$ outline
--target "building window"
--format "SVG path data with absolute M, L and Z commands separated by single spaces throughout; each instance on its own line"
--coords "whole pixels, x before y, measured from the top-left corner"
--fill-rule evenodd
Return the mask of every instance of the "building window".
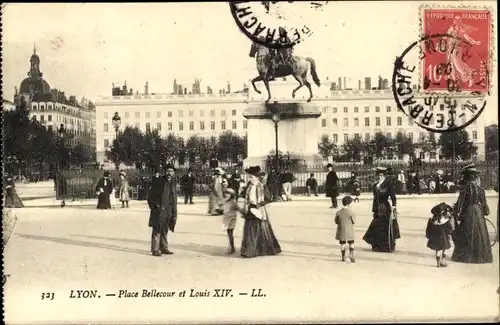
M 365 133 L 365 141 L 368 141 L 366 142 L 370 141 L 370 134 L 369 133 Z
M 210 112 L 210 116 L 213 117 L 215 116 L 215 111 L 213 108 Z
M 192 131 L 194 130 L 194 123 L 195 122 L 191 121 L 189 123 L 189 130 Z
M 135 126 L 138 130 L 140 128 L 140 124 L 138 121 L 136 124 L 135 122 Z
M 236 121 L 232 121 L 232 129 L 236 129 L 237 127 L 237 122 Z
M 157 130 L 160 131 L 161 131 L 161 123 L 157 123 L 156 126 Z
M 108 125 L 106 122 L 104 125 L 104 132 L 108 132 Z M 43 122 L 43 117 L 42 120 Z
M 49 114 L 48 117 L 48 122 L 51 122 L 52 120 L 52 115 Z
M 210 124 L 210 126 L 211 130 L 215 130 L 215 121 L 211 121 Z
M 200 124 L 200 130 L 204 130 L 205 129 L 205 125 L 203 121 L 201 121 Z
M 326 106 L 322 108 L 323 113 L 326 113 L 324 114 L 328 113 L 328 106 L 327 108 Z
M 125 118 L 129 118 L 129 112 L 125 112 Z
M 389 131 L 386 135 L 388 139 L 392 139 L 392 133 L 390 132 Z
M 348 107 L 344 107 L 343 109 L 344 113 L 348 113 Z
M 423 132 L 419 132 L 419 141 L 421 141 L 421 142 L 425 140 L 425 134 Z
M 168 122 L 168 123 L 167 127 L 169 131 L 172 131 L 173 127 L 172 122 Z
M 477 131 L 472 131 L 472 138 L 473 140 L 477 140 Z
M 333 107 L 333 113 L 337 113 L 337 107 Z
M 386 112 L 391 112 L 391 106 L 387 106 L 386 108 Z
M 409 139 L 411 139 L 413 141 L 414 136 L 413 138 L 413 132 L 409 132 L 408 135 Z
M 104 147 L 107 148 L 109 147 L 109 139 L 104 139 Z
M 334 143 L 338 143 L 338 134 L 333 134 L 333 141 Z
M 357 113 L 359 112 L 359 107 L 355 106 L 354 108 L 354 112 Z
M 236 116 L 236 110 L 234 109 L 232 109 L 232 116 Z
M 380 118 L 378 117 L 376 117 L 376 126 L 380 126 Z
M 391 118 L 390 117 L 386 117 L 386 124 L 387 126 L 391 126 Z
M 247 129 L 247 120 L 244 120 L 243 123 L 243 129 Z
M 355 127 L 359 126 L 359 118 L 355 118 L 354 121 L 354 125 Z
M 189 117 L 193 117 L 194 113 L 194 111 L 193 110 L 189 110 Z
M 200 117 L 204 117 L 204 110 L 200 110 Z
M 226 128 L 226 122 L 225 121 L 221 121 L 221 130 L 225 130 Z
M 344 143 L 349 141 L 349 136 L 346 132 L 344 135 Z
M 104 119 L 108 119 L 109 117 L 108 112 L 104 112 Z
M 172 117 L 172 111 L 168 111 L 167 115 L 168 117 Z
M 355 139 L 357 140 L 361 139 L 361 137 L 359 133 L 355 133 L 354 136 Z
M 181 110 L 178 111 L 178 115 L 181 119 L 183 116 L 183 111 Z
M 343 125 L 344 127 L 348 127 L 348 118 L 344 118 L 343 121 Z
M 412 118 L 410 116 L 408 119 L 408 123 L 411 127 L 413 124 L 414 123 Z
M 161 111 L 157 111 L 157 118 L 161 118 Z
M 332 121 L 333 125 L 335 126 L 339 125 L 338 124 L 337 118 L 333 118 Z
M 402 117 L 398 117 L 397 120 L 397 124 L 398 126 L 402 126 Z
M 183 122 L 179 122 L 178 121 L 179 131 L 183 131 Z
M 140 112 L 135 112 L 135 118 L 140 118 Z
M 367 117 L 365 117 L 364 121 L 365 119 L 365 126 L 370 126 L 370 119 Z
M 380 112 L 380 107 L 378 106 L 375 107 L 376 112 Z
M 327 125 L 326 120 L 327 119 L 322 119 L 321 121 L 322 127 L 326 127 L 326 123 Z
M 151 132 L 151 128 L 150 123 L 146 123 L 146 131 L 147 133 Z
M 150 112 L 146 112 L 146 119 L 149 119 L 150 117 Z
M 221 110 L 221 116 L 226 116 L 226 110 L 222 109 L 224 110 Z
M 369 113 L 369 106 L 365 106 L 365 113 Z

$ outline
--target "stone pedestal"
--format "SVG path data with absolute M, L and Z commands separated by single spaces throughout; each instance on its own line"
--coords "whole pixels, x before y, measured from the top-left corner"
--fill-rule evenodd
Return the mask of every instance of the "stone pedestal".
M 266 105 L 267 93 L 263 83 L 256 83 L 261 94 L 256 93 L 251 85 L 249 91 L 249 99 L 248 108 L 243 114 L 247 119 L 248 158 L 244 162 L 244 166 L 259 165 L 263 167 L 270 152 L 275 150 L 275 125 L 272 119 L 272 113 L 276 108 L 280 115 L 280 120 L 278 130 L 278 150 L 283 153 L 290 152 L 292 159 L 297 159 L 301 165 L 318 165 L 323 163 L 322 157 L 318 155 L 319 127 L 317 119 L 321 116 L 321 110 L 318 103 L 313 100 L 308 103 L 309 93 L 306 87 L 302 87 L 296 94 L 295 98 L 292 98 L 292 91 L 299 85 L 291 76 L 288 81 L 281 79 L 270 83 L 272 98 Z M 321 97 L 328 90 L 323 87 L 318 88 L 313 83 L 313 95 Z

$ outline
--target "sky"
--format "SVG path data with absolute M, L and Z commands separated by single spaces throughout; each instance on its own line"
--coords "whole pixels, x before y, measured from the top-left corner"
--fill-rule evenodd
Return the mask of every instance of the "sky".
M 2 43 L 3 95 L 9 101 L 29 70 L 29 61 L 35 43 L 41 61 L 40 68 L 51 87 L 61 89 L 68 94 L 95 100 L 100 96 L 110 96 L 112 83 L 121 85 L 126 81 L 128 86 L 142 93 L 146 80 L 149 84 L 149 92 L 171 93 L 174 78 L 189 89 L 195 78 L 202 79 L 202 92 L 209 84 L 215 91 L 226 87 L 228 80 L 233 90 L 241 89 L 243 84 L 257 75 L 254 58 L 249 57 L 250 41 L 237 27 L 226 2 L 204 3 L 132 3 L 80 4 L 21 3 L 2 5 L 3 36 Z M 419 36 L 419 7 L 423 2 L 414 1 L 352 2 L 330 2 L 320 11 L 309 11 L 299 18 L 313 30 L 313 35 L 293 49 L 297 55 L 309 56 L 315 59 L 319 76 L 323 80 L 347 77 L 349 87 L 356 88 L 360 79 L 371 76 L 373 85 L 379 75 L 390 79 L 395 58 Z M 496 91 L 489 102 L 494 102 L 485 113 L 488 121 L 498 122 L 496 110 L 498 99 Z M 493 24 L 497 27 L 497 15 L 495 11 Z M 495 8 L 495 2 L 484 3 Z

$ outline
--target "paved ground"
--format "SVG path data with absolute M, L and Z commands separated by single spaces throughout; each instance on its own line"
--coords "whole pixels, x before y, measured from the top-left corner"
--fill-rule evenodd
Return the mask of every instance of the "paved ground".
M 341 263 L 338 245 L 334 240 L 333 213 L 324 199 L 271 204 L 269 210 L 275 231 L 284 252 L 279 256 L 250 259 L 224 256 L 227 242 L 219 217 L 205 216 L 206 204 L 180 205 L 176 233 L 169 236 L 174 256 L 152 257 L 149 252 L 148 212 L 145 202 L 132 202 L 131 209 L 95 210 L 93 205 L 75 202 L 64 209 L 47 206 L 47 199 L 26 201 L 27 208 L 19 209 L 19 219 L 14 233 L 5 251 L 5 272 L 11 275 L 5 287 L 5 319 L 7 323 L 55 322 L 59 323 L 108 321 L 123 322 L 243 321 L 298 321 L 325 320 L 336 321 L 375 320 L 398 321 L 418 319 L 422 321 L 453 320 L 491 320 L 499 314 L 499 297 L 496 292 L 499 282 L 499 261 L 497 244 L 493 264 L 471 265 L 451 263 L 447 269 L 435 268 L 433 252 L 427 249 L 424 234 L 430 207 L 441 201 L 454 202 L 453 198 L 423 197 L 399 201 L 401 237 L 397 244 L 397 253 L 372 253 L 361 239 L 371 219 L 369 214 L 370 202 L 365 199 L 353 206 L 359 217 L 356 228 L 357 242 L 357 263 Z M 177 292 L 174 298 L 121 298 L 104 296 L 124 290 L 142 293 L 142 289 Z M 71 290 L 98 290 L 97 299 L 69 299 Z M 216 288 L 229 288 L 233 290 L 227 298 L 214 297 Z M 495 221 L 498 196 L 487 198 Z M 211 297 L 189 297 L 191 288 L 198 292 L 209 292 Z M 243 219 L 238 219 L 236 242 L 240 244 Z M 262 288 L 265 297 L 250 297 L 251 290 Z M 54 300 L 40 300 L 43 292 L 54 293 Z M 186 297 L 177 296 L 186 289 Z M 245 291 L 250 295 L 238 295 Z

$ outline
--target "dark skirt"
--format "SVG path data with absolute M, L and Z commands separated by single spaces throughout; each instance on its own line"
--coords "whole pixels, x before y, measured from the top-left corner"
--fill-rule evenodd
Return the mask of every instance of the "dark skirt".
M 98 197 L 97 209 L 111 209 L 111 207 L 109 193 L 104 192 L 99 194 Z
M 24 206 L 20 198 L 15 190 L 16 189 L 7 189 L 5 197 L 4 206 L 10 208 L 23 208 Z
M 269 219 L 265 220 L 255 219 L 246 219 L 244 224 L 242 244 L 241 245 L 241 256 L 249 258 L 268 255 L 276 255 L 282 252 L 279 242 L 275 236 L 271 225 Z
M 390 240 L 389 237 L 389 216 L 385 215 L 377 216 L 375 215 L 365 234 L 363 238 L 364 241 L 371 245 L 373 250 L 379 252 L 394 252 L 396 245 L 396 239 L 400 239 L 400 232 L 398 223 L 396 218 L 392 220 L 392 226 Z
M 462 216 L 462 222 L 455 230 L 453 237 L 454 245 L 455 245 L 452 257 L 452 261 L 464 263 L 472 263 L 476 264 L 487 263 L 492 263 L 493 259 L 486 222 L 484 216 L 481 206 L 477 204 L 472 204 L 467 207 L 464 214 Z
M 450 237 L 448 233 L 447 227 L 446 223 L 442 225 L 432 225 L 429 230 L 429 238 L 427 243 L 427 247 L 435 251 L 446 250 L 451 248 Z

